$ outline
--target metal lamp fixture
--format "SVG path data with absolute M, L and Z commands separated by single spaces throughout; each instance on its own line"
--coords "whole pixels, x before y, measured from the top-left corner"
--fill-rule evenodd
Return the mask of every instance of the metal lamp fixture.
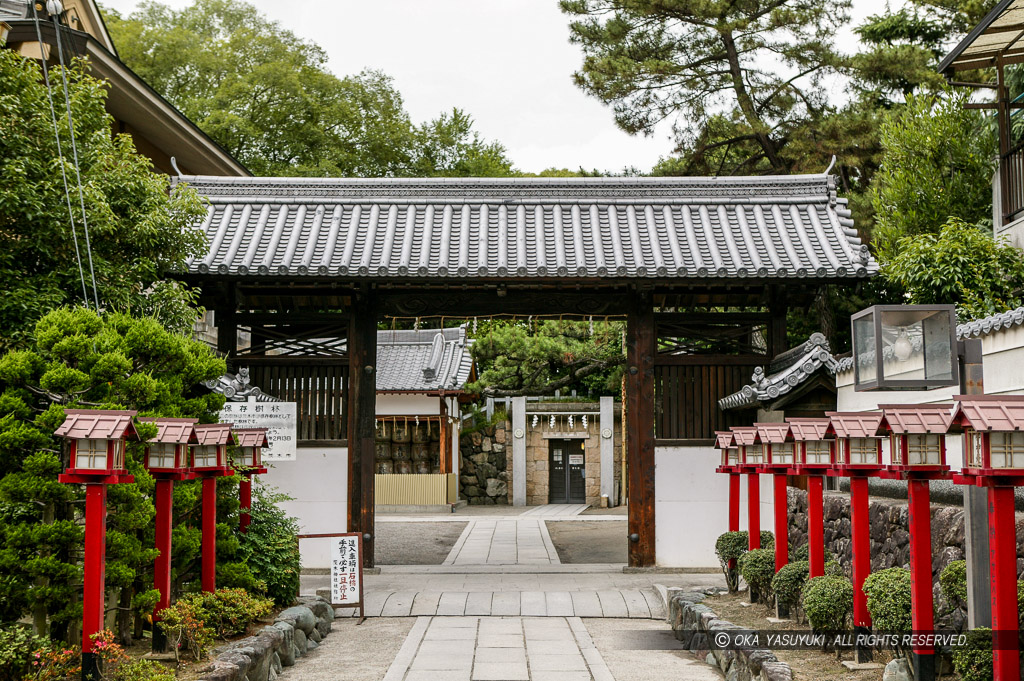
M 925 390 L 958 384 L 955 307 L 951 305 L 877 305 L 864 310 L 852 316 L 854 375 L 854 390 L 859 391 L 884 390 Z

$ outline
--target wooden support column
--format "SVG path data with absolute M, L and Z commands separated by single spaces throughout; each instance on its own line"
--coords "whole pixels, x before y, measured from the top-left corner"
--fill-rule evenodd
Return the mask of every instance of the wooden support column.
M 653 567 L 656 563 L 655 540 L 655 496 L 654 363 L 656 352 L 656 334 L 651 292 L 639 292 L 635 296 L 627 318 L 627 429 L 627 443 L 629 567 Z
M 439 459 L 440 473 L 445 474 L 454 472 L 453 465 L 451 427 L 449 423 L 447 401 L 443 393 L 440 397 L 440 420 L 439 424 L 440 428 Z
M 363 533 L 363 558 L 364 568 L 374 567 L 374 537 L 375 533 L 374 510 L 374 461 L 376 378 L 376 313 L 374 297 L 365 293 L 354 297 L 348 339 L 349 362 L 348 421 L 348 473 L 349 477 L 348 516 L 348 531 Z
M 226 286 L 220 291 L 218 304 L 214 311 L 214 321 L 217 332 L 217 350 L 230 356 L 236 355 L 237 349 L 237 321 L 235 316 L 237 311 L 237 300 L 233 286 Z
M 767 332 L 767 352 L 769 359 L 788 350 L 786 319 L 787 315 L 787 306 L 784 293 L 779 287 L 773 287 L 770 295 L 771 297 L 769 308 L 770 315 Z

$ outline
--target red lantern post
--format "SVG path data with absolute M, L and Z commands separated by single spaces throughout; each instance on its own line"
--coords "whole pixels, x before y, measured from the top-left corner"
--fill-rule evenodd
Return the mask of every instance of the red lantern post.
M 731 431 L 716 431 L 716 447 L 721 450 L 722 462 L 715 472 L 729 475 L 728 532 L 738 532 L 740 515 L 740 476 L 738 468 L 739 460 L 739 450 Z M 730 570 L 736 569 L 736 559 L 730 559 L 728 565 Z
M 107 484 L 132 483 L 135 479 L 126 472 L 125 449 L 127 440 L 139 440 L 133 424 L 134 411 L 92 410 L 67 409 L 65 413 L 65 420 L 55 432 L 56 436 L 70 441 L 69 467 L 58 478 L 61 483 L 86 484 L 86 503 L 82 643 L 82 681 L 100 679 L 93 637 L 104 629 L 106 505 Z
M 267 428 L 246 428 L 234 430 L 238 445 L 242 452 L 242 458 L 240 462 L 235 462 L 235 468 L 242 476 L 239 485 L 240 510 L 239 523 L 239 529 L 242 533 L 246 532 L 251 522 L 252 476 L 256 474 L 264 474 L 268 471 L 262 464 L 262 448 L 268 445 Z
M 747 473 L 748 485 L 748 550 L 760 549 L 760 521 L 759 470 L 764 461 L 763 447 L 759 439 L 756 427 L 731 427 L 740 455 L 739 471 Z
M 854 602 L 853 622 L 856 633 L 865 633 L 871 628 L 871 619 L 868 613 L 863 585 L 871 570 L 869 514 L 868 497 L 868 478 L 878 476 L 882 470 L 882 439 L 876 436 L 882 417 L 881 412 L 827 412 L 830 422 L 825 434 L 827 438 L 836 438 L 835 461 L 828 475 L 850 478 L 850 485 Z M 858 663 L 871 661 L 871 649 L 860 645 L 856 651 Z
M 951 404 L 925 405 L 880 405 L 883 415 L 877 434 L 890 436 L 890 462 L 882 476 L 892 479 L 902 479 L 908 482 L 910 534 L 911 598 L 912 629 L 920 633 L 934 630 L 931 532 L 929 480 L 950 478 L 949 468 L 946 464 L 945 436 L 951 421 Z M 934 648 L 929 646 L 916 646 L 913 651 L 913 668 L 915 681 L 930 681 L 935 678 Z
M 166 635 L 156 623 L 160 621 L 159 612 L 170 606 L 172 548 L 173 502 L 173 488 L 175 480 L 187 480 L 193 477 L 190 468 L 190 446 L 198 443 L 194 428 L 198 420 L 193 418 L 143 418 L 139 421 L 157 425 L 157 434 L 147 445 L 143 465 L 155 480 L 155 544 L 159 554 L 154 563 L 154 586 L 159 592 L 160 596 L 153 613 L 153 630 L 152 647 L 154 652 L 165 652 L 167 647 Z
M 197 443 L 193 448 L 193 473 L 202 480 L 202 516 L 201 587 L 203 591 L 212 592 L 216 590 L 216 478 L 233 473 L 227 462 L 226 446 L 234 442 L 232 431 L 232 424 L 204 424 L 195 426 Z
M 775 571 L 777 572 L 788 563 L 788 473 L 795 462 L 795 446 L 789 423 L 759 423 L 754 424 L 765 450 L 765 461 L 760 470 L 773 476 L 774 529 L 775 537 Z M 789 616 L 785 612 L 779 616 Z
M 832 443 L 824 438 L 829 422 L 828 418 L 791 418 L 786 420 L 790 427 L 796 444 L 796 461 L 790 472 L 795 475 L 806 475 L 808 482 L 808 537 L 809 579 L 824 575 L 825 552 L 824 543 L 823 507 L 824 476 L 832 464 Z
M 1014 487 L 1024 486 L 1024 395 L 974 395 L 956 397 L 950 432 L 962 432 L 964 439 L 964 465 L 960 474 L 952 476 L 955 483 L 985 487 L 988 491 L 990 546 L 992 627 L 995 637 L 993 644 L 994 681 L 1020 681 L 1019 628 L 1017 604 L 1016 537 L 1014 498 Z

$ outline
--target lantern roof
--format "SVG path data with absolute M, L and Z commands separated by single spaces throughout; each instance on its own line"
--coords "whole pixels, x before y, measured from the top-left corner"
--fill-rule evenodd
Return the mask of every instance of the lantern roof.
M 980 431 L 991 431 L 1004 432 L 1024 430 L 1024 395 L 978 395 L 964 396 L 954 396 L 956 403 L 951 419 L 950 432 L 960 432 L 965 426 Z
M 163 418 L 145 417 L 138 420 L 144 423 L 154 423 L 158 429 L 157 435 L 149 443 L 172 444 L 197 444 L 198 440 L 194 428 L 199 419 L 193 418 Z
M 54 434 L 59 437 L 70 439 L 126 439 L 135 440 L 139 439 L 132 420 L 138 412 L 130 410 L 104 410 L 66 409 L 65 414 L 65 420 L 57 429 Z
M 798 441 L 815 441 L 823 439 L 829 424 L 829 418 L 787 418 L 794 439 Z
M 237 444 L 242 447 L 264 447 L 268 446 L 268 441 L 266 436 L 267 428 L 240 428 L 233 431 L 237 438 Z
M 734 441 L 734 435 L 732 431 L 715 431 L 716 441 L 716 448 L 723 449 L 727 449 L 731 447 L 735 447 L 736 443 Z
M 758 444 L 760 443 L 758 431 L 757 427 L 753 426 L 749 426 L 737 427 L 739 426 L 730 428 L 734 435 L 735 444 L 744 446 Z
M 227 423 L 218 423 L 216 424 L 199 424 L 194 426 L 199 445 L 220 445 L 233 443 L 232 432 L 233 424 Z
M 948 431 L 952 418 L 952 404 L 903 404 L 901 405 L 878 405 L 884 414 L 877 433 L 881 435 L 890 432 L 897 434 L 944 434 Z
M 755 426 L 758 432 L 760 440 L 765 443 L 778 444 L 784 443 L 788 441 L 792 442 L 794 438 L 791 432 L 790 424 L 784 423 L 756 423 Z
M 881 412 L 825 412 L 829 419 L 829 424 L 825 433 L 825 437 L 852 438 L 863 438 L 876 437 L 883 416 Z

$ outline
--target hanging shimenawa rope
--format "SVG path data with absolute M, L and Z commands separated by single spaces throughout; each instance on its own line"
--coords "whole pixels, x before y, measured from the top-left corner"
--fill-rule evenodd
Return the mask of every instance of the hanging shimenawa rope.
M 59 15 L 63 13 L 63 7 L 60 0 L 47 0 L 47 11 L 51 14 L 54 26 L 58 51 L 58 58 L 61 70 L 64 97 L 65 101 L 75 170 L 78 184 L 78 192 L 90 274 L 96 311 L 100 311 L 87 219 L 84 201 L 84 193 L 79 164 L 73 118 L 70 102 L 67 78 L 67 66 L 64 62 Z
M 73 208 L 71 202 L 68 181 L 63 157 L 59 131 L 48 73 L 47 61 L 43 52 L 44 46 L 36 3 L 32 3 L 35 27 L 39 46 L 45 85 L 47 92 L 51 117 L 55 135 L 58 160 L 62 177 L 76 259 L 78 266 L 82 287 L 84 305 L 88 307 L 89 301 L 75 225 Z

